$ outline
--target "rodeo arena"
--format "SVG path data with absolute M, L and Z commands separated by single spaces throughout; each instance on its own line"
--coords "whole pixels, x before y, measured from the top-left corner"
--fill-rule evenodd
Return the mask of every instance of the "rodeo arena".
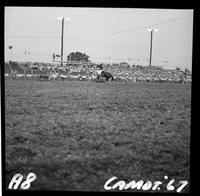
M 4 69 L 5 97 L 2 102 L 5 107 L 5 189 L 25 190 L 110 192 L 114 191 L 137 192 L 145 192 L 186 193 L 190 192 L 190 151 L 192 66 L 192 10 L 145 9 L 107 8 L 86 8 L 30 7 L 6 7 L 5 12 L 5 54 Z M 153 40 L 153 34 L 158 31 Z
M 95 64 L 97 63 L 78 61 L 67 61 L 62 63 L 58 62 L 42 63 L 44 62 L 16 62 L 10 61 L 5 64 L 5 79 L 34 79 L 44 81 L 63 80 L 61 81 L 67 80 L 90 81 L 98 82 L 117 81 L 115 82 L 121 81 L 128 82 L 126 81 L 137 82 L 162 82 L 185 83 L 191 83 L 192 79 L 192 75 L 191 71 L 187 69 L 183 70 L 179 68 L 174 69 L 165 69 L 160 66 L 153 66 L 131 65 L 125 62 L 119 63 L 113 63 L 111 64 L 107 63 Z

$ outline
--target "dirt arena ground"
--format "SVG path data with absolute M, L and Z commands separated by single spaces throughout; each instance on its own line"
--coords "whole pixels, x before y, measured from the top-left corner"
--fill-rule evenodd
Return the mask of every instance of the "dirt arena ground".
M 44 82 L 33 80 L 5 80 L 5 117 L 6 185 L 7 187 L 14 174 L 20 173 L 25 176 L 30 172 L 34 172 L 38 178 L 31 184 L 31 190 L 103 191 L 105 182 L 114 175 L 124 181 L 138 180 L 163 181 L 160 191 L 166 191 L 166 185 L 173 177 L 175 180 L 174 185 L 178 187 L 178 181 L 183 180 L 189 181 L 190 155 L 190 134 L 191 84 L 143 83 L 119 82 L 102 83 L 71 81 L 58 81 Z M 189 192 L 189 185 L 182 191 Z M 167 175 L 169 179 L 163 179 Z

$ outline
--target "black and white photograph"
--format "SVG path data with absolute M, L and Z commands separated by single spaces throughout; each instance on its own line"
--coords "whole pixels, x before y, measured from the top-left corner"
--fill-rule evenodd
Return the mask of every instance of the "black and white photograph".
M 101 7 L 58 7 L 4 6 L 4 71 L 3 75 L 4 91 L 5 141 L 5 190 L 42 191 L 120 192 L 157 193 L 190 193 L 190 187 L 191 102 L 193 45 L 193 9 Z

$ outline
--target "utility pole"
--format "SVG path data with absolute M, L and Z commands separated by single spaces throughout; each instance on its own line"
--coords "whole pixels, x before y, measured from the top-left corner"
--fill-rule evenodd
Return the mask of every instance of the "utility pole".
M 153 35 L 153 31 L 158 31 L 158 29 L 152 29 L 148 28 L 148 32 L 149 30 L 151 34 L 150 43 L 150 55 L 149 66 L 151 66 L 152 60 L 152 47 Z
M 151 34 L 150 47 L 150 57 L 149 66 L 151 66 L 152 52 L 152 44 L 153 34 L 153 30 L 150 32 Z
M 63 16 L 62 21 L 62 27 L 61 40 L 61 66 L 63 66 L 63 42 L 64 28 L 64 22 L 65 18 Z
M 25 53 L 26 58 L 25 56 L 26 60 L 27 65 L 29 60 L 28 54 L 29 56 L 30 54 L 30 52 L 26 50 L 24 51 Z
M 9 45 L 8 47 L 10 51 L 10 62 L 12 59 L 12 53 L 13 55 L 12 50 L 13 46 L 11 46 Z
M 10 51 L 10 59 L 8 65 L 11 72 L 11 81 L 13 77 L 13 73 L 12 62 L 13 58 L 12 60 L 12 53 L 13 55 L 12 50 L 13 46 L 9 45 L 8 47 Z
M 64 31 L 64 23 L 67 19 L 68 22 L 70 19 L 70 18 L 61 17 L 57 17 L 58 20 L 62 20 L 62 25 L 61 38 L 61 67 L 63 64 L 63 45 Z

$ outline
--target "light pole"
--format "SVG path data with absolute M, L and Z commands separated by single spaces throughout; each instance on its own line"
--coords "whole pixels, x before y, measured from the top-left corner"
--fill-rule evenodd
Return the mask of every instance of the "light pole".
M 63 43 L 64 29 L 64 21 L 70 21 L 70 18 L 61 17 L 57 17 L 58 20 L 62 20 L 62 25 L 61 38 L 61 67 L 63 64 Z
M 148 30 L 151 34 L 150 43 L 150 55 L 149 66 L 151 66 L 152 58 L 152 47 L 153 35 L 154 30 L 155 32 L 159 30 L 158 29 L 154 29 L 148 28 Z
M 10 50 L 10 62 L 12 59 L 12 50 L 13 46 L 9 45 L 8 47 Z
M 12 50 L 13 46 L 11 45 L 8 46 L 8 47 L 10 51 L 10 59 L 8 65 L 11 72 L 11 81 L 13 77 L 12 61 L 11 63 L 12 57 Z
M 26 63 L 28 63 L 29 59 L 28 55 L 30 55 L 30 52 L 26 50 L 24 51 L 25 53 L 25 57 L 27 55 L 26 59 Z

